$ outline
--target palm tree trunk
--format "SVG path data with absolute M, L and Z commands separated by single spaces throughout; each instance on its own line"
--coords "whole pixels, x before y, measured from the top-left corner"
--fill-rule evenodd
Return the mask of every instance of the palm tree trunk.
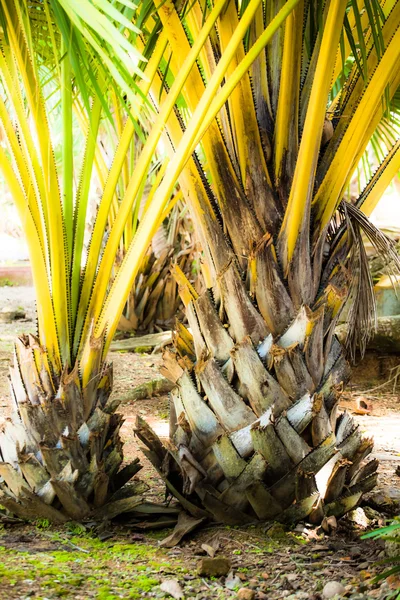
M 31 335 L 18 338 L 15 348 L 14 367 L 10 369 L 10 380 L 14 409 L 13 415 L 2 423 L 0 434 L 0 477 L 0 504 L 21 518 L 45 518 L 55 522 L 63 522 L 71 519 L 80 520 L 107 507 L 106 512 L 110 515 L 131 510 L 139 503 L 138 496 L 121 489 L 141 468 L 137 458 L 122 468 L 123 456 L 120 434 L 123 417 L 115 412 L 119 401 L 110 398 L 112 383 L 112 365 L 101 361 L 103 341 L 92 339 L 92 373 L 86 385 L 82 385 L 77 365 L 71 370 L 65 369 L 61 374 L 50 362 L 47 352 L 41 347 L 38 339 Z
M 162 474 L 171 490 L 188 500 L 187 508 L 202 507 L 213 519 L 232 524 L 273 518 L 289 523 L 307 517 L 314 522 L 320 522 L 324 516 L 341 516 L 358 504 L 363 493 L 373 488 L 376 482 L 377 461 L 362 462 L 372 449 L 372 440 L 364 436 L 349 413 L 338 414 L 338 406 L 341 390 L 348 380 L 350 371 L 341 346 L 333 333 L 334 321 L 324 307 L 294 307 L 276 270 L 268 269 L 266 248 L 257 255 L 257 264 L 266 274 L 258 279 L 256 290 L 259 310 L 245 298 L 243 281 L 233 263 L 220 278 L 221 302 L 216 305 L 209 291 L 190 301 L 186 313 L 192 333 L 192 353 L 166 352 L 163 372 L 176 384 L 171 400 L 170 439 L 168 445 L 168 462 L 164 456 Z M 143 420 L 138 420 L 137 434 L 146 442 Z M 273 333 L 268 331 L 267 321 L 276 327 Z

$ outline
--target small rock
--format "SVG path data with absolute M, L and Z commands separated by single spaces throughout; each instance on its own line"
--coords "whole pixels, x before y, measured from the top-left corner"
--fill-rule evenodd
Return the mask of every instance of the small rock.
M 349 520 L 353 522 L 355 524 L 361 527 L 366 528 L 369 526 L 370 522 L 366 515 L 364 511 L 361 507 L 359 507 L 354 510 L 349 512 L 347 516 Z
M 400 502 L 400 490 L 396 487 L 389 487 L 388 492 L 389 497 L 391 498 L 393 502 L 399 504 Z
M 369 563 L 366 561 L 361 563 L 357 566 L 358 570 L 363 570 L 368 568 L 369 567 Z
M 0 311 L 0 322 L 6 323 L 10 323 L 16 320 L 23 319 L 26 317 L 26 313 L 22 310 L 9 307 L 3 307 Z
M 333 598 L 337 595 L 340 596 L 345 592 L 345 588 L 344 587 L 340 582 L 334 581 L 330 581 L 324 586 L 322 594 L 323 594 L 323 598 L 329 599 Z
M 229 559 L 221 557 L 215 558 L 211 558 L 207 557 L 202 559 L 198 565 L 197 572 L 199 576 L 208 577 L 217 577 L 226 576 L 229 572 L 231 568 L 231 562 Z
M 262 579 L 266 580 L 269 579 L 270 576 L 269 575 L 267 572 L 263 572 L 261 575 Z
M 256 595 L 255 591 L 248 588 L 242 588 L 238 591 L 237 595 L 237 599 L 240 600 L 255 600 L 256 596 Z
M 377 521 L 383 516 L 378 511 L 369 506 L 365 506 L 364 509 L 364 511 L 368 519 L 369 519 L 372 521 Z
M 361 556 L 361 548 L 357 546 L 355 546 L 350 548 L 349 553 L 352 558 L 357 558 Z
M 268 600 L 269 596 L 263 592 L 261 591 L 259 591 L 256 597 L 257 599 L 258 600 Z
M 376 508 L 379 510 L 384 509 L 388 507 L 395 509 L 400 505 L 400 492 L 397 488 L 389 487 L 384 486 L 382 490 L 374 494 L 369 498 L 369 502 Z
M 298 575 L 295 573 L 290 573 L 286 575 L 285 576 L 287 580 L 287 581 L 291 582 L 297 579 Z

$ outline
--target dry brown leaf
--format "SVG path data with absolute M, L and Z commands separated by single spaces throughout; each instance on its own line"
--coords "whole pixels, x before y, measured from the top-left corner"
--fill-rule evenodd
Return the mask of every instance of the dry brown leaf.
M 171 548 L 179 544 L 182 538 L 193 530 L 206 520 L 203 518 L 197 519 L 193 517 L 182 511 L 178 517 L 178 521 L 173 531 L 169 536 L 162 540 L 160 544 L 161 546 Z
M 177 580 L 166 580 L 161 583 L 160 588 L 163 592 L 165 592 L 175 599 L 179 600 L 184 598 L 184 594 L 182 588 Z

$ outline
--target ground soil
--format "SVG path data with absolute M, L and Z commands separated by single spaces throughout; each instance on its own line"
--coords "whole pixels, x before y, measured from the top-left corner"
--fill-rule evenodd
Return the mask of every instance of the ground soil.
M 400 581 L 393 577 L 382 584 L 371 584 L 374 574 L 383 569 L 375 562 L 384 557 L 383 541 L 360 540 L 364 527 L 345 517 L 329 535 L 310 526 L 299 526 L 295 532 L 287 532 L 279 526 L 227 527 L 206 525 L 182 541 L 179 547 L 170 549 L 161 546 L 160 542 L 171 530 L 149 531 L 114 523 L 72 523 L 60 528 L 39 520 L 35 523 L 2 523 L 0 531 L 0 600 L 69 598 L 79 600 L 113 600 L 119 598 L 161 598 L 169 595 L 159 587 L 164 583 L 175 580 L 185 599 L 236 598 L 241 587 L 255 591 L 254 598 L 288 598 L 321 599 L 324 585 L 330 581 L 340 582 L 345 586 L 344 596 L 355 600 L 396 597 Z M 362 395 L 373 407 L 370 415 L 356 417 L 365 431 L 375 438 L 374 456 L 380 459 L 378 496 L 368 502 L 370 506 L 353 518 L 369 517 L 369 528 L 383 524 L 394 506 L 384 506 L 389 491 L 400 489 L 400 477 L 395 473 L 400 464 L 400 397 L 392 382 L 384 386 L 389 378 L 373 378 L 371 365 L 363 376 L 357 368 L 353 382 L 343 396 L 340 408 L 353 410 L 357 396 Z M 148 486 L 145 498 L 159 502 L 164 501 L 164 488 L 157 474 L 142 453 L 133 432 L 136 414 L 143 416 L 160 436 L 168 436 L 168 396 L 160 396 L 135 402 L 121 408 L 126 419 L 122 431 L 127 459 L 139 455 L 143 468 L 136 477 Z M 5 305 L 25 307 L 28 319 L 10 324 L 0 324 L 0 414 L 6 416 L 10 409 L 7 375 L 12 359 L 12 340 L 21 333 L 34 332 L 34 298 L 31 288 L 0 288 L 0 308 Z M 124 396 L 135 387 L 159 376 L 160 354 L 110 353 L 110 359 L 114 365 L 114 394 Z M 200 577 L 197 573 L 198 562 L 207 555 L 202 544 L 215 545 L 218 557 L 224 557 L 231 561 L 231 574 L 227 577 Z M 392 367 L 398 364 L 392 356 Z

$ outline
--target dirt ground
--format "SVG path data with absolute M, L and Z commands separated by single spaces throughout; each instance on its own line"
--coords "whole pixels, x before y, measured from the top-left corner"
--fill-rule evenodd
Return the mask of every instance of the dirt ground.
M 21 523 L 0 525 L 0 600 L 46 599 L 51 600 L 57 598 L 111 600 L 122 598 L 156 598 L 171 597 L 197 600 L 235 598 L 254 600 L 289 598 L 323 599 L 324 586 L 329 582 L 342 583 L 342 596 L 356 600 L 395 598 L 399 592 L 400 580 L 393 577 L 384 583 L 372 584 L 373 575 L 383 569 L 375 562 L 385 557 L 383 541 L 361 540 L 360 535 L 366 530 L 354 521 L 367 518 L 369 528 L 384 524 L 386 516 L 400 510 L 387 505 L 390 497 L 400 493 L 400 477 L 395 473 L 400 464 L 400 396 L 389 386 L 373 389 L 386 381 L 374 381 L 356 376 L 344 396 L 340 408 L 353 410 L 357 396 L 361 395 L 372 403 L 372 413 L 367 416 L 357 416 L 362 428 L 375 438 L 374 455 L 380 460 L 378 489 L 374 491 L 364 511 L 340 521 L 337 530 L 328 535 L 307 525 L 298 526 L 294 532 L 287 532 L 280 526 L 268 524 L 238 528 L 206 525 L 182 541 L 179 547 L 167 549 L 159 543 L 171 530 L 150 531 L 111 523 L 71 523 L 63 527 L 53 527 L 41 520 L 29 525 Z M 126 420 L 122 430 L 127 458 L 139 455 L 143 468 L 136 477 L 148 486 L 146 499 L 163 502 L 164 488 L 157 474 L 143 455 L 133 432 L 135 418 L 138 413 L 147 420 L 160 436 L 168 435 L 168 396 L 160 396 L 121 407 Z M 34 299 L 31 288 L 0 288 L 0 308 L 6 304 L 26 308 L 27 319 L 9 324 L 0 323 L 0 415 L 7 414 L 9 407 L 7 372 L 12 359 L 12 341 L 17 334 L 34 330 Z M 110 353 L 114 367 L 114 394 L 125 395 L 136 386 L 158 377 L 161 355 Z M 210 550 L 205 544 L 216 548 L 216 556 L 230 561 L 229 576 L 210 577 L 197 575 L 198 565 Z

